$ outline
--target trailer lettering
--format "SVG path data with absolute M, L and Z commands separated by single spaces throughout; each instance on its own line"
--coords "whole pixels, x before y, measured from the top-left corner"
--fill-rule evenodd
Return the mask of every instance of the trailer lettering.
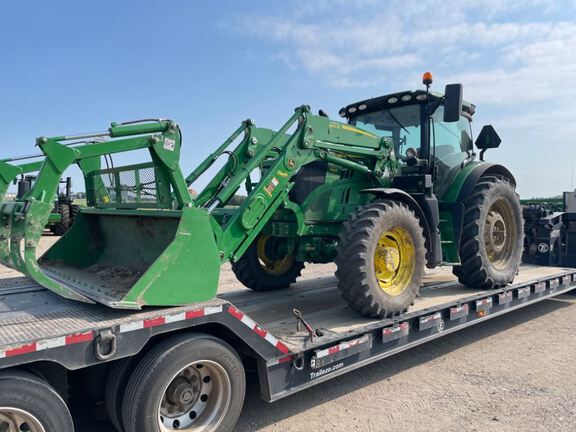
M 332 366 L 313 372 L 310 373 L 310 379 L 312 380 L 328 374 L 340 369 L 344 367 L 344 363 L 340 363 L 333 366 Z

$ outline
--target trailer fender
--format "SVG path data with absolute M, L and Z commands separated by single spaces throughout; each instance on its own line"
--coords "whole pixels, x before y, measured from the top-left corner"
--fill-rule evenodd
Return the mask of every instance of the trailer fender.
M 440 244 L 440 240 L 437 229 L 439 221 L 439 212 L 437 202 L 435 196 L 427 197 L 423 194 L 420 194 L 422 199 L 417 200 L 411 195 L 401 189 L 391 188 L 371 188 L 362 190 L 361 193 L 366 193 L 374 195 L 380 199 L 391 199 L 402 203 L 408 206 L 416 215 L 420 221 L 424 233 L 426 250 L 427 250 L 426 256 L 427 266 L 433 268 L 442 261 L 442 256 Z

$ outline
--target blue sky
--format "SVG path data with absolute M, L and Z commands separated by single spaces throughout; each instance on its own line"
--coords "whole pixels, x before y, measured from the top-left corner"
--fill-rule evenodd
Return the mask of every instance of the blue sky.
M 543 0 L 411 1 L 344 0 L 166 1 L 20 1 L 3 4 L 3 24 L 0 28 L 0 126 L 2 130 L 0 150 L 5 157 L 32 153 L 35 136 L 65 134 L 106 129 L 110 122 L 147 117 L 169 117 L 179 122 L 184 134 L 182 166 L 187 173 L 247 117 L 253 118 L 259 126 L 277 128 L 290 116 L 294 107 L 306 103 L 315 109 L 324 108 L 335 117 L 340 107 L 350 102 L 399 90 L 420 88 L 421 72 L 431 70 L 435 77 L 434 88 L 440 91 L 447 82 L 463 82 L 466 98 L 478 106 L 473 128 L 477 133 L 483 124 L 493 124 L 504 140 L 500 149 L 487 152 L 487 159 L 507 164 L 517 177 L 521 194 L 526 197 L 556 194 L 571 187 L 571 172 L 576 160 L 576 83 L 576 2 Z

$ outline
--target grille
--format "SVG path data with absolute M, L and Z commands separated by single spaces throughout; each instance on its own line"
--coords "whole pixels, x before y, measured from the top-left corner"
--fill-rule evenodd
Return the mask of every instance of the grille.
M 93 174 L 93 182 L 96 204 L 103 207 L 160 207 L 158 192 L 159 188 L 155 168 L 153 163 L 136 165 L 113 168 L 99 171 Z

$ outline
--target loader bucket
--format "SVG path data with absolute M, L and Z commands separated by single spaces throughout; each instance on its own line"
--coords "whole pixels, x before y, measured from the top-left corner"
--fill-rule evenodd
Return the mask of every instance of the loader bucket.
M 0 203 L 0 262 L 22 272 L 44 287 L 66 298 L 124 309 L 138 309 L 144 306 L 174 306 L 209 300 L 216 296 L 221 262 L 209 212 L 193 203 L 179 165 L 179 159 L 182 136 L 177 124 L 171 120 L 146 119 L 113 124 L 105 131 L 86 134 L 37 138 L 36 143 L 43 153 L 32 157 L 42 157 L 41 162 L 17 167 L 20 173 L 33 168 L 39 171 L 33 186 L 14 201 Z M 64 172 L 73 164 L 79 167 L 84 177 L 87 207 L 74 214 L 72 228 L 38 259 L 37 250 L 44 230 L 55 204 L 54 199 Z M 146 149 L 149 157 L 137 164 L 114 166 L 112 155 Z M 14 175 L 9 164 L 0 162 L 0 179 L 5 183 Z M 140 161 L 145 152 L 138 152 Z M 30 157 L 19 157 L 11 160 L 20 160 Z M 106 162 L 106 169 L 102 169 L 102 162 Z M 4 190 L 0 180 L 0 193 Z
M 220 269 L 220 261 L 207 211 L 195 208 L 187 208 L 179 211 L 138 210 L 114 211 L 98 209 L 84 209 L 80 212 L 71 229 L 38 260 L 39 270 L 47 277 L 66 288 L 89 299 L 115 308 L 138 309 L 145 305 L 164 306 L 174 306 L 209 300 L 216 295 Z

